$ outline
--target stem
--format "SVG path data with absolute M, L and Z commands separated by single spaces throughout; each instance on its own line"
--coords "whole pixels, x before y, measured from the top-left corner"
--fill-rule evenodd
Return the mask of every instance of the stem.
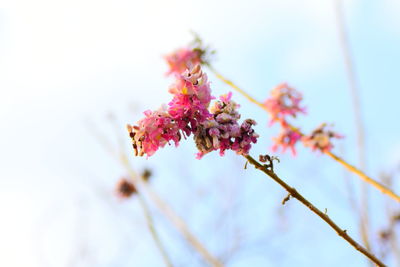
M 175 213 L 171 207 L 166 203 L 154 192 L 150 188 L 147 183 L 142 176 L 136 174 L 136 173 L 132 168 L 127 157 L 124 153 L 115 151 L 109 141 L 105 136 L 101 135 L 99 131 L 95 131 L 95 125 L 91 124 L 88 128 L 93 135 L 103 146 L 109 153 L 125 167 L 134 183 L 136 187 L 138 195 L 143 194 L 142 190 L 146 192 L 150 197 L 154 203 L 158 208 L 170 221 L 175 227 L 186 239 L 193 248 L 198 251 L 201 256 L 213 267 L 223 267 L 223 264 L 218 261 L 215 257 L 211 255 L 208 251 L 194 235 L 190 231 L 183 220 L 177 215 Z M 122 139 L 120 139 L 120 146 L 123 147 Z M 151 217 L 150 213 L 147 214 Z M 153 234 L 157 232 L 151 233 Z
M 127 170 L 132 179 L 140 185 L 140 189 L 138 191 L 142 190 L 146 192 L 146 193 L 158 208 L 169 220 L 173 225 L 185 238 L 189 243 L 203 258 L 207 262 L 214 267 L 223 267 L 223 264 L 208 251 L 196 237 L 192 234 L 187 226 L 183 220 L 174 212 L 172 208 L 155 193 L 151 189 L 148 185 L 143 179 L 143 177 L 137 175 L 131 167 L 127 158 L 123 153 L 120 157 L 121 162 Z
M 251 164 L 257 169 L 261 170 L 263 172 L 280 185 L 289 193 L 291 197 L 295 198 L 308 208 L 323 220 L 341 237 L 357 250 L 368 258 L 378 266 L 382 267 L 387 266 L 383 263 L 371 253 L 348 235 L 346 230 L 341 229 L 335 222 L 330 219 L 328 215 L 321 211 L 299 193 L 297 190 L 286 183 L 281 179 L 269 168 L 265 165 L 261 164 L 249 155 L 244 156 L 248 161 Z
M 367 175 L 364 172 L 352 165 L 333 153 L 328 151 L 322 153 L 324 153 L 341 164 L 349 170 L 359 176 L 364 182 L 368 183 L 379 190 L 383 193 L 389 196 L 399 202 L 400 202 L 400 196 L 395 193 L 390 189 L 384 185 L 378 182 Z M 229 85 L 234 89 L 245 96 L 250 101 L 265 110 L 267 109 L 263 104 L 252 97 L 242 89 L 235 85 L 229 80 L 225 78 L 219 73 L 210 65 L 208 64 L 209 69 L 215 74 L 217 78 L 221 79 L 221 80 Z M 290 128 L 298 133 L 303 136 L 304 135 L 299 129 L 292 125 L 289 125 Z
M 328 151 L 324 153 L 326 154 L 341 164 L 345 167 L 350 171 L 356 174 L 364 181 L 375 187 L 383 193 L 389 196 L 399 202 L 400 202 L 400 196 L 399 196 L 387 187 L 384 185 L 373 179 L 354 166 L 348 163 L 342 159 L 338 156 L 331 152 Z
M 342 0 L 335 0 L 335 8 L 340 41 L 345 65 L 349 87 L 353 104 L 354 116 L 357 134 L 358 148 L 358 156 L 360 167 L 365 170 L 366 169 L 364 125 L 362 118 L 360 99 L 359 91 L 360 91 L 352 56 L 349 42 L 346 30 L 345 19 L 343 12 Z M 361 185 L 361 204 L 360 226 L 360 230 L 363 241 L 367 248 L 370 249 L 368 233 L 369 223 L 369 214 L 368 187 L 363 182 Z
M 139 202 L 143 210 L 149 230 L 165 262 L 166 266 L 170 267 L 174 267 L 165 249 L 157 232 L 155 228 L 153 218 L 151 215 L 149 208 L 142 195 L 141 194 L 137 194 Z M 136 187 L 136 183 L 134 183 L 135 185 Z
M 227 84 L 243 95 L 245 97 L 251 102 L 264 109 L 265 110 L 266 110 L 265 106 L 261 103 L 256 100 L 252 97 L 245 91 L 236 85 L 231 81 L 226 78 L 216 71 L 210 64 L 206 64 L 206 65 L 219 79 Z

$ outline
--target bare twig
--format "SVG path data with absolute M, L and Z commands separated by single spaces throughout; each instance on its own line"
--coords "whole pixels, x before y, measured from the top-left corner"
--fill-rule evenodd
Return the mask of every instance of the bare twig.
M 263 165 L 250 156 L 243 156 L 256 168 L 263 172 L 280 185 L 294 198 L 295 198 L 308 208 L 323 220 L 341 237 L 357 250 L 368 258 L 379 267 L 387 266 L 383 263 L 370 252 L 353 239 L 347 234 L 347 231 L 342 229 L 323 212 L 321 211 L 305 198 L 294 188 L 289 185 L 276 175 L 267 165 Z
M 360 177 L 364 182 L 368 183 L 379 190 L 383 193 L 389 196 L 399 202 L 400 202 L 400 196 L 395 193 L 390 189 L 384 185 L 378 182 L 367 175 L 362 171 L 354 166 L 350 164 L 338 156 L 331 152 L 328 151 L 324 153 L 345 167 L 350 171 L 354 173 Z M 267 111 L 265 106 L 236 85 L 231 81 L 227 79 L 218 72 L 210 65 L 208 64 L 209 69 L 221 80 L 246 97 L 250 101 L 266 111 Z M 288 126 L 294 131 L 298 132 L 300 135 L 304 135 L 299 129 L 292 125 Z
M 340 41 L 348 80 L 353 106 L 354 116 L 357 134 L 359 166 L 366 171 L 365 144 L 365 138 L 364 125 L 362 117 L 360 98 L 360 90 L 352 55 L 346 30 L 345 19 L 343 12 L 342 0 L 335 0 L 335 8 Z M 368 188 L 365 183 L 361 183 L 361 198 L 362 208 L 360 217 L 360 230 L 363 241 L 367 248 L 370 248 L 368 233 L 369 225 L 369 205 Z
M 131 167 L 127 158 L 124 154 L 120 154 L 120 160 L 123 165 L 127 170 L 132 179 L 140 185 L 140 189 L 137 191 L 143 190 L 149 197 L 157 207 L 164 215 L 173 225 L 185 238 L 189 243 L 204 259 L 207 262 L 212 266 L 217 267 L 222 267 L 223 265 L 220 261 L 211 254 L 203 245 L 191 232 L 185 223 L 173 210 L 168 204 L 164 201 L 153 191 L 151 189 L 141 176 L 136 175 L 135 171 Z
M 154 221 L 147 204 L 145 201 L 141 192 L 137 190 L 137 196 L 145 217 L 147 226 L 156 245 L 162 256 L 165 263 L 167 267 L 173 267 L 172 261 L 170 259 L 166 251 L 156 230 L 154 225 Z M 108 152 L 113 156 L 118 158 L 118 154 L 112 146 L 108 139 L 95 130 L 95 127 L 92 123 L 89 128 L 91 134 L 96 137 L 99 142 L 106 150 Z M 123 148 L 123 142 L 121 138 L 118 141 L 121 151 Z M 135 186 L 137 189 L 137 182 L 133 179 L 132 179 Z M 115 120 L 112 119 L 111 122 L 115 123 Z
M 142 176 L 136 174 L 136 173 L 131 166 L 127 157 L 124 153 L 115 151 L 107 138 L 95 130 L 95 125 L 91 124 L 88 128 L 93 135 L 97 138 L 107 151 L 125 167 L 134 183 L 137 190 L 138 195 L 143 194 L 142 189 L 146 193 L 158 208 L 174 226 L 185 238 L 189 243 L 204 259 L 207 262 L 214 267 L 223 267 L 223 264 L 218 261 L 202 244 L 190 231 L 183 220 L 176 214 L 173 209 L 152 190 Z M 119 144 L 122 152 L 123 144 L 122 139 L 119 139 Z M 162 250 L 163 258 L 166 253 L 165 249 Z M 111 120 L 112 123 L 115 123 L 115 120 Z M 159 240 L 159 237 L 156 238 Z
M 124 153 L 117 153 L 112 147 L 107 139 L 96 131 L 94 131 L 94 124 L 89 127 L 90 132 L 94 135 L 105 148 L 111 154 L 120 161 L 120 162 L 127 170 L 137 189 L 138 196 L 142 194 L 142 190 L 146 192 L 154 203 L 158 208 L 175 227 L 185 238 L 191 245 L 211 266 L 218 267 L 223 267 L 223 264 L 218 261 L 201 243 L 190 231 L 183 220 L 177 215 L 175 213 L 172 208 L 168 205 L 153 191 L 150 188 L 144 180 L 142 176 L 136 174 L 136 172 L 132 169 L 126 156 Z M 154 234 L 157 236 L 155 240 L 158 248 L 160 248 L 161 243 L 157 233 L 155 231 L 151 233 L 154 239 Z M 161 252 L 164 259 L 167 254 L 164 248 Z M 146 213 L 150 216 L 152 214 Z M 169 266 L 167 262 L 165 263 Z
M 173 266 L 172 262 L 167 253 L 165 247 L 164 247 L 160 238 L 157 231 L 156 230 L 154 225 L 154 221 L 146 202 L 145 201 L 142 195 L 143 194 L 137 194 L 138 199 L 143 210 L 149 230 L 164 260 L 165 264 L 169 267 L 173 267 Z
M 341 164 L 350 171 L 356 174 L 364 181 L 375 187 L 383 193 L 389 196 L 399 202 L 400 202 L 400 196 L 399 196 L 390 189 L 381 183 L 373 179 L 354 166 L 348 163 L 336 155 L 331 152 L 327 152 L 324 154 L 326 154 Z

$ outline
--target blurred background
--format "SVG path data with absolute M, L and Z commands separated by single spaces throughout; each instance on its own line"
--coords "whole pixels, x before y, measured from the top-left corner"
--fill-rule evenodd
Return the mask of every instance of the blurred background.
M 114 189 L 119 179 L 129 173 L 110 150 L 120 150 L 127 153 L 134 171 L 152 170 L 149 185 L 185 222 L 191 231 L 213 255 L 229 266 L 368 266 L 368 261 L 307 209 L 294 200 L 281 204 L 286 192 L 267 177 L 252 168 L 244 169 L 244 160 L 230 151 L 222 158 L 214 152 L 199 160 L 195 160 L 196 147 L 190 139 L 179 147 L 168 146 L 150 158 L 134 158 L 125 128 L 125 123 L 135 123 L 146 109 L 155 109 L 170 99 L 168 87 L 172 80 L 166 77 L 167 67 L 162 56 L 192 41 L 191 31 L 195 31 L 216 51 L 213 66 L 262 102 L 275 85 L 285 81 L 303 93 L 307 114 L 293 122 L 308 133 L 322 122 L 332 123 L 345 138 L 336 142 L 334 152 L 358 166 L 357 130 L 340 34 L 341 30 L 335 0 L 285 0 L 205 1 L 115 1 L 112 6 L 97 2 L 79 2 L 79 10 L 43 2 L 14 9 L 0 9 L 0 215 L 0 265 L 10 267 L 28 266 L 166 266 L 149 232 L 147 222 L 136 195 L 128 199 L 117 198 Z M 341 8 L 356 79 L 358 83 L 365 137 L 366 172 L 376 179 L 392 183 L 394 191 L 400 192 L 399 174 L 400 164 L 399 118 L 400 2 L 395 0 L 369 1 L 343 1 Z M 359 211 L 366 203 L 361 200 L 359 179 L 329 158 L 299 146 L 297 155 L 275 153 L 280 159 L 275 171 L 334 220 L 360 242 Z M 397 225 L 390 220 L 400 211 L 398 204 L 371 187 L 368 194 L 369 225 L 368 234 L 372 251 L 390 266 L 399 266 L 396 234 Z M 161 241 L 174 266 L 209 266 L 149 199 L 145 198 Z M 268 127 L 269 117 L 234 91 L 233 98 L 241 105 L 242 118 L 254 118 L 258 123 L 256 130 L 261 136 L 251 154 L 271 153 L 272 139 L 278 132 L 278 128 Z M 232 90 L 209 73 L 214 96 Z

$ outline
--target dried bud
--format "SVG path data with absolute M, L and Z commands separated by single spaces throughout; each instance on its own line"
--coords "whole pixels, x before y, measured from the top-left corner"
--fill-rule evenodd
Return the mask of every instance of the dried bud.
M 391 237 L 392 234 L 390 230 L 383 230 L 379 232 L 379 238 L 383 241 L 388 241 Z
M 264 163 L 268 161 L 271 161 L 271 157 L 270 156 L 266 154 L 267 155 L 259 155 L 259 161 Z
M 133 194 L 137 193 L 137 190 L 134 184 L 127 179 L 125 178 L 121 178 L 117 184 L 116 188 L 116 192 L 119 197 L 122 198 L 128 198 L 132 196 Z
M 325 152 L 330 151 L 333 147 L 333 143 L 332 145 L 331 139 L 335 138 L 339 139 L 343 137 L 330 129 L 325 123 L 323 123 L 313 131 L 310 135 L 306 136 L 303 137 L 302 140 L 305 146 L 309 147 L 313 150 L 321 150 L 319 151 Z
M 146 168 L 145 168 L 142 173 L 141 175 L 143 179 L 143 180 L 148 181 L 152 175 L 152 171 L 150 169 Z

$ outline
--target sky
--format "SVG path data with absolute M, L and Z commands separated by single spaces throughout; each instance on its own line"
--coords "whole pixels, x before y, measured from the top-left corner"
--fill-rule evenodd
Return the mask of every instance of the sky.
M 16 8 L 0 8 L 0 120 L 2 127 L 0 134 L 0 210 L 3 215 L 0 224 L 0 266 L 163 266 L 160 257 L 153 257 L 156 251 L 149 235 L 144 230 L 146 225 L 136 201 L 119 201 L 113 194 L 114 184 L 125 172 L 114 158 L 107 153 L 97 137 L 105 135 L 117 147 L 117 138 L 125 136 L 124 124 L 135 122 L 145 109 L 155 109 L 170 99 L 167 89 L 172 80 L 164 76 L 167 68 L 161 56 L 191 41 L 190 31 L 196 32 L 217 51 L 214 67 L 262 101 L 276 84 L 286 81 L 302 92 L 308 113 L 295 122 L 308 132 L 323 122 L 331 123 L 346 137 L 334 148 L 352 163 L 357 163 L 355 126 L 349 90 L 340 45 L 333 1 L 302 0 L 268 1 L 207 1 L 117 1 L 112 3 L 82 2 L 79 9 L 48 2 Z M 245 163 L 232 154 L 220 159 L 218 155 L 209 155 L 200 161 L 194 159 L 195 147 L 188 142 L 179 148 L 167 147 L 149 159 L 131 159 L 138 171 L 146 165 L 154 170 L 155 175 L 152 185 L 181 214 L 194 210 L 187 217 L 188 223 L 207 245 L 217 252 L 226 245 L 206 227 L 215 215 L 210 208 L 222 204 L 221 188 L 213 179 L 229 185 L 227 190 L 241 190 L 240 212 L 231 216 L 253 240 L 280 227 L 281 236 L 262 236 L 266 240 L 261 247 L 234 256 L 229 266 L 291 266 L 318 266 L 322 260 L 328 267 L 350 262 L 352 266 L 366 266 L 366 261 L 300 205 L 291 202 L 286 211 L 276 207 L 285 195 L 281 189 L 254 171 L 245 172 L 240 168 L 232 174 L 226 170 Z M 398 168 L 400 159 L 398 91 L 400 32 L 400 3 L 394 0 L 372 1 L 352 0 L 344 4 L 348 35 L 360 88 L 360 94 L 367 141 L 368 173 L 375 177 L 385 170 Z M 357 223 L 347 206 L 342 167 L 334 164 L 324 157 L 300 148 L 297 158 L 282 153 L 279 172 L 290 183 L 328 209 L 341 225 L 353 229 Z M 168 222 L 155 212 L 157 224 L 174 260 L 178 265 L 202 266 L 200 261 L 169 226 Z M 241 105 L 242 117 L 253 117 L 259 122 L 257 129 L 263 135 L 253 154 L 270 152 L 271 138 L 278 131 L 266 127 L 268 118 L 238 94 L 233 96 Z M 231 90 L 209 74 L 215 96 Z M 206 195 L 193 196 L 190 189 L 211 186 Z M 371 199 L 381 204 L 381 196 L 373 191 Z M 275 217 L 277 212 L 287 219 L 287 225 Z M 377 219 L 374 223 L 374 232 L 384 223 Z M 317 236 L 308 241 L 303 233 L 313 233 Z M 127 152 L 130 141 L 123 139 Z M 247 178 L 244 184 L 238 173 Z M 256 217 L 265 223 L 258 225 Z M 315 242 L 325 243 L 316 247 Z M 312 258 L 317 249 L 318 257 Z

